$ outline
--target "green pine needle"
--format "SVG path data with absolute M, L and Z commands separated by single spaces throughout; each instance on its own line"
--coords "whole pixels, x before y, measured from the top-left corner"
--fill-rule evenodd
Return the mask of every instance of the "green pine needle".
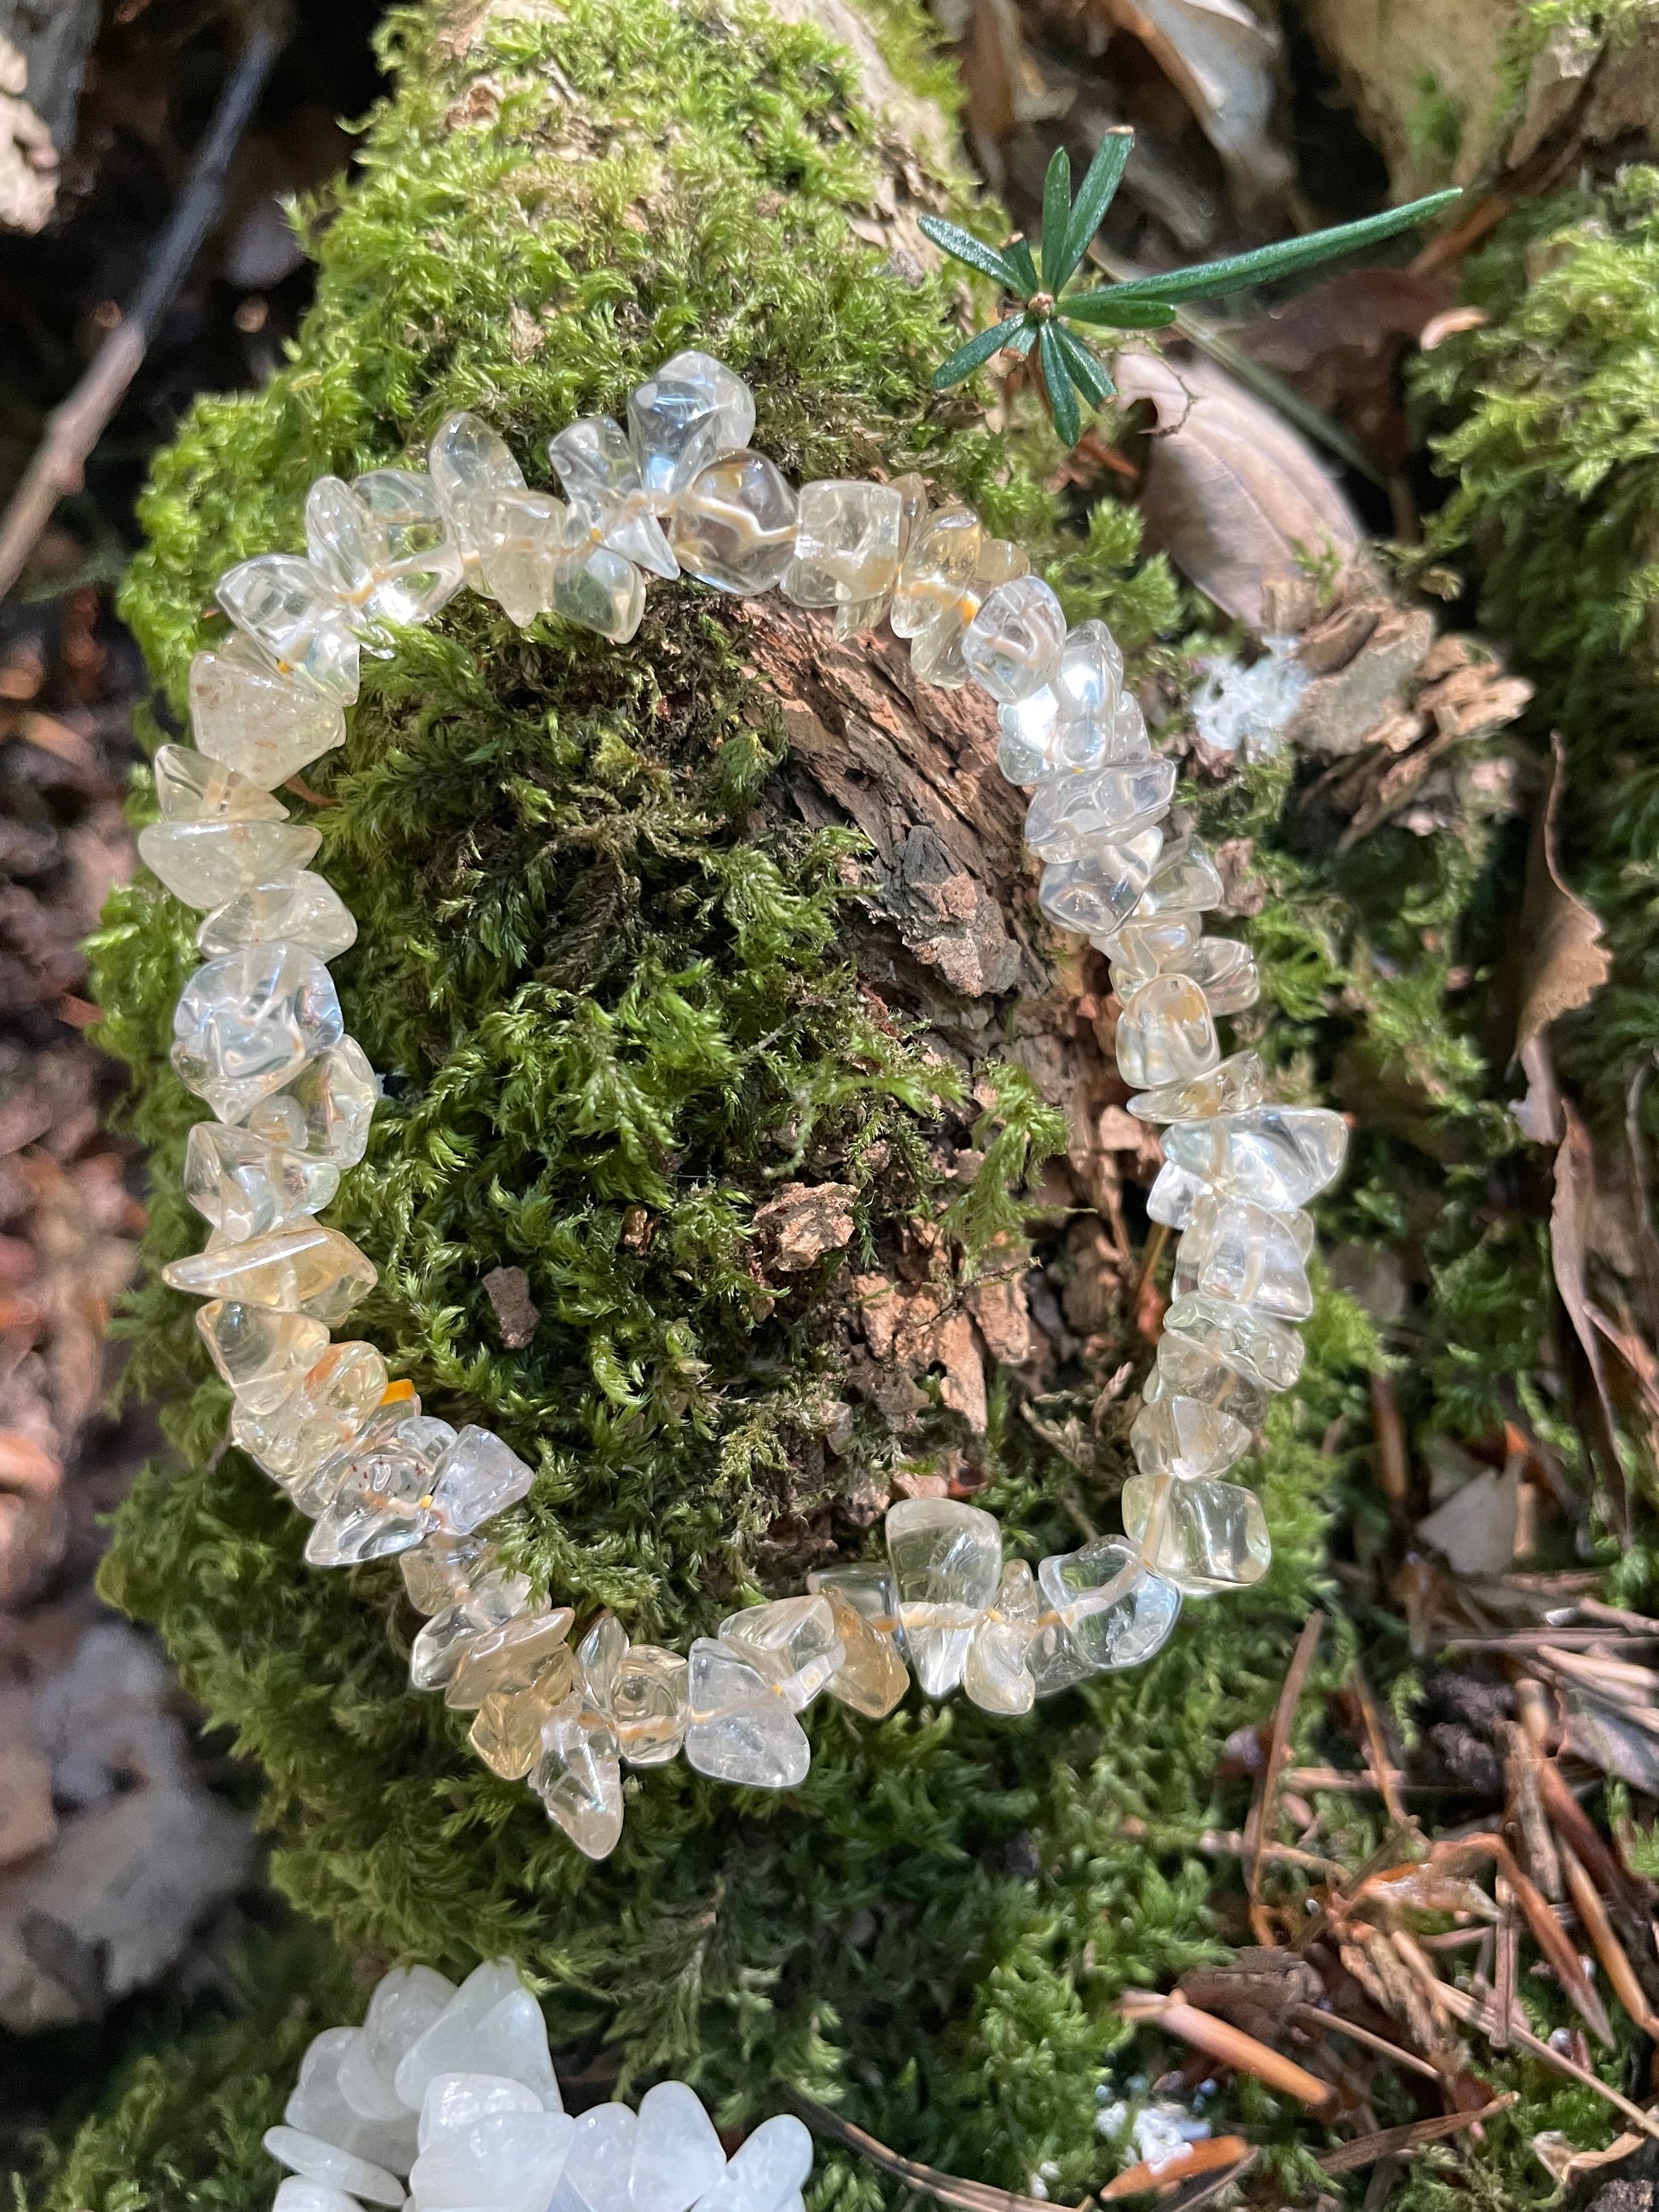
M 999 250 L 936 216 L 920 218 L 921 231 L 945 252 L 999 284 L 1024 308 L 957 349 L 933 375 L 935 389 L 959 384 L 1004 347 L 1023 358 L 1036 343 L 1055 428 L 1069 446 L 1081 434 L 1078 392 L 1096 406 L 1115 390 L 1109 374 L 1085 343 L 1052 319 L 1117 330 L 1158 329 L 1174 322 L 1177 301 L 1231 292 L 1281 277 L 1382 240 L 1435 215 L 1460 196 L 1455 189 L 1437 192 L 1382 214 L 1185 270 L 1149 276 L 1066 296 L 1062 289 L 1080 264 L 1123 176 L 1133 143 L 1133 131 L 1117 127 L 1106 133 L 1073 202 L 1068 153 L 1057 147 L 1045 176 L 1041 243 L 1042 275 L 1025 238 L 1017 235 Z

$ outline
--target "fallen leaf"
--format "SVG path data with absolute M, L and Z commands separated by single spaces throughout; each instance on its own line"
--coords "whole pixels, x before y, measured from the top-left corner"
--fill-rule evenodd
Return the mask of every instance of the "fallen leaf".
M 1310 402 L 1347 428 L 1382 470 L 1392 472 L 1404 466 L 1411 444 L 1400 389 L 1399 368 L 1405 355 L 1421 343 L 1419 333 L 1451 309 L 1451 296 L 1444 283 L 1399 269 L 1362 268 L 1343 272 L 1266 311 L 1234 333 L 1235 340 L 1253 359 L 1285 378 Z
M 1530 2148 L 1561 2191 L 1568 2191 L 1586 2176 L 1630 2157 L 1647 2139 L 1633 2131 L 1622 2134 L 1603 2149 L 1592 2151 L 1581 2150 L 1560 2130 L 1545 2130 L 1534 2136 Z
M 1417 1535 L 1444 1557 L 1455 1572 L 1464 1575 L 1501 1574 L 1515 1558 L 1518 1523 L 1519 1467 L 1514 1464 L 1500 1475 L 1487 1468 L 1465 1484 L 1418 1525 Z
M 1517 1056 L 1559 1016 L 1586 1006 L 1611 972 L 1611 957 L 1601 942 L 1601 920 L 1567 886 L 1559 872 L 1556 833 L 1564 774 L 1564 747 L 1559 733 L 1552 733 L 1549 775 L 1534 821 L 1519 927 L 1521 981 L 1514 1052 Z
M 1557 1286 L 1586 1363 L 1593 1387 L 1593 1436 L 1586 1438 L 1604 1466 L 1617 1523 L 1627 1535 L 1629 1529 L 1628 1501 L 1617 1441 L 1616 1419 L 1608 1386 L 1601 1335 L 1592 1318 L 1587 1278 L 1587 1232 L 1595 1199 L 1594 1152 L 1589 1131 L 1570 1102 L 1561 1100 L 1564 1134 L 1554 1162 L 1554 1192 L 1550 1219 L 1552 1264 Z
M 1331 562 L 1342 569 L 1358 554 L 1362 536 L 1358 520 L 1307 442 L 1276 414 L 1213 365 L 1197 358 L 1177 365 L 1160 354 L 1139 350 L 1119 353 L 1114 368 L 1123 403 L 1148 402 L 1156 420 L 1140 504 L 1150 543 L 1164 551 L 1223 610 L 1255 629 L 1261 628 L 1267 585 Z
M 1240 216 L 1257 220 L 1284 196 L 1293 177 L 1293 164 L 1273 129 L 1282 60 L 1282 40 L 1278 32 L 1237 0 L 1106 0 L 1107 12 L 1116 24 L 1139 40 L 1180 93 L 1222 162 Z

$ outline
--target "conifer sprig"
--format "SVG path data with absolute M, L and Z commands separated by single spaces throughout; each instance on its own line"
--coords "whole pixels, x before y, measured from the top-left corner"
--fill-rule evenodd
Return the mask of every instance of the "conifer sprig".
M 1178 302 L 1229 292 L 1293 273 L 1337 255 L 1373 245 L 1426 219 L 1460 195 L 1445 190 L 1376 216 L 1186 269 L 1071 293 L 1065 290 L 1080 265 L 1123 175 L 1133 136 L 1126 127 L 1107 132 L 1073 201 L 1069 156 L 1062 146 L 1052 156 L 1044 184 L 1040 269 L 1023 236 L 996 248 L 944 219 L 925 215 L 919 227 L 942 250 L 994 282 L 1019 303 L 1015 311 L 957 349 L 933 373 L 933 387 L 945 389 L 966 379 L 1000 349 L 1024 357 L 1036 347 L 1054 427 L 1069 447 L 1081 435 L 1079 395 L 1093 408 L 1115 390 L 1103 362 L 1066 324 L 1127 331 L 1162 328 L 1175 319 Z

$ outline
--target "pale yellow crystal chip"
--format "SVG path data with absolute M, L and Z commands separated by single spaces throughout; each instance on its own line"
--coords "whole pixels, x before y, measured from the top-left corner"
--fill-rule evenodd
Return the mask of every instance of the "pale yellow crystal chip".
M 331 1327 L 339 1323 L 374 1286 L 378 1276 L 371 1262 L 349 1238 L 312 1220 L 248 1242 L 215 1248 L 167 1264 L 161 1273 L 168 1286 L 202 1297 L 227 1299 L 310 1316 Z

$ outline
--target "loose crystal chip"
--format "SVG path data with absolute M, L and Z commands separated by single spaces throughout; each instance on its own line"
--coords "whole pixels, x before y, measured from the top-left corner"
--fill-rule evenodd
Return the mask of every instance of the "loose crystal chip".
M 1183 1481 L 1219 1476 L 1249 1451 L 1251 1433 L 1241 1421 L 1203 1400 L 1177 1395 L 1145 1402 L 1130 1429 L 1130 1443 L 1139 1472 L 1149 1478 L 1168 1474 Z
M 250 641 L 235 632 L 218 651 L 198 653 L 191 662 L 189 682 L 192 730 L 198 749 L 261 787 L 270 791 L 344 739 L 344 722 L 338 702 L 279 672 Z
M 312 1220 L 240 1243 L 222 1246 L 168 1263 L 161 1275 L 170 1287 L 205 1298 L 220 1298 L 307 1316 L 332 1327 L 342 1322 L 377 1280 L 374 1267 L 349 1238 Z
M 1313 1311 L 1313 1299 L 1304 1265 L 1305 1250 L 1297 1231 L 1281 1217 L 1249 1201 L 1206 1195 L 1194 1207 L 1192 1223 L 1182 1237 L 1177 1251 L 1173 1291 L 1178 1297 L 1192 1291 L 1251 1305 L 1290 1322 L 1304 1319 Z
M 1197 1121 L 1172 1124 L 1164 1140 L 1166 1154 L 1220 1192 L 1252 1200 L 1277 1212 L 1300 1208 L 1335 1180 L 1341 1168 L 1346 1148 L 1346 1127 L 1340 1115 L 1323 1109 L 1267 1104 Z
M 328 1346 L 328 1329 L 320 1322 L 303 1316 L 217 1298 L 198 1309 L 195 1322 L 218 1372 L 236 1395 L 239 1403 L 256 1413 L 270 1412 L 297 1388 L 301 1379 Z
M 359 644 L 339 600 L 306 560 L 286 555 L 264 555 L 235 566 L 222 577 L 215 592 L 221 606 L 247 637 L 264 652 L 277 672 L 339 706 L 352 703 L 359 689 Z
M 1152 876 L 1133 918 L 1140 921 L 1172 911 L 1205 911 L 1222 904 L 1224 894 L 1220 877 L 1201 842 L 1193 835 L 1170 844 Z
M 149 824 L 138 833 L 139 855 L 174 897 L 199 910 L 219 907 L 252 884 L 304 867 L 319 848 L 320 833 L 314 828 L 286 821 L 228 819 L 195 822 L 170 821 Z
M 499 434 L 474 413 L 461 411 L 447 416 L 434 435 L 428 448 L 428 465 L 434 489 L 451 538 L 462 560 L 467 580 L 475 590 L 480 586 L 478 524 L 484 508 L 497 495 L 524 489 L 524 477 L 512 452 Z
M 1037 1626 L 1041 1610 L 1037 1586 L 1029 1565 L 1017 1559 L 1006 1564 L 993 1607 L 973 1632 L 963 1672 L 963 1687 L 969 1698 L 986 1711 L 1017 1716 L 1030 1710 L 1036 1697 L 1036 1685 L 1025 1662 Z
M 167 743 L 157 749 L 153 766 L 159 808 L 164 822 L 286 820 L 287 810 L 269 791 L 210 756 L 191 748 Z
M 344 2100 L 364 2117 L 406 2124 L 411 2116 L 396 2093 L 393 2077 L 398 2059 L 420 2033 L 440 2014 L 454 1992 L 453 1984 L 429 1968 L 418 1966 L 386 1974 L 375 1989 L 362 2027 L 342 2054 L 337 2082 Z
M 209 913 L 197 931 L 197 948 L 208 958 L 222 957 L 252 945 L 280 940 L 299 945 L 326 962 L 354 945 L 357 933 L 356 921 L 325 878 L 306 869 L 251 885 Z
M 1047 860 L 1080 860 L 1104 841 L 1121 841 L 1163 816 L 1176 787 L 1175 763 L 1160 760 L 1136 765 L 1061 771 L 1046 775 L 1039 781 L 1026 817 L 1025 839 L 1031 850 Z
M 1167 1330 L 1159 1337 L 1153 1369 L 1142 1389 L 1145 1401 L 1151 1405 L 1177 1395 L 1197 1399 L 1231 1416 L 1252 1434 L 1261 1430 L 1271 1394 L 1253 1374 L 1247 1374 L 1209 1344 Z
M 1118 1540 L 1102 1540 L 1071 1553 L 1045 1558 L 1038 1570 L 1042 1589 L 1081 1655 L 1096 1671 L 1110 1671 L 1139 1665 L 1152 1656 L 1168 1638 L 1179 1612 L 1182 1595 L 1170 1582 L 1146 1570 L 1136 1552 Z
M 902 638 L 915 638 L 945 615 L 958 616 L 963 595 L 975 581 L 983 537 L 979 518 L 966 506 L 950 504 L 924 517 L 914 532 L 902 563 L 890 616 L 894 634 Z
M 262 1100 L 247 1116 L 248 1128 L 290 1147 L 331 1160 L 343 1169 L 356 1164 L 364 1155 L 372 1114 L 379 1095 L 378 1080 L 356 1041 L 347 1036 L 334 1048 L 311 1060 L 282 1091 Z
M 1293 1389 L 1303 1364 L 1304 1346 L 1296 1331 L 1284 1323 L 1227 1300 L 1192 1293 L 1176 1298 L 1166 1314 L 1165 1331 L 1188 1336 L 1272 1392 Z
M 1148 1565 L 1187 1595 L 1197 1597 L 1253 1584 L 1265 1574 L 1271 1562 L 1271 1541 L 1261 1502 L 1249 1488 L 1213 1480 L 1170 1482 L 1163 1505 L 1163 1525 L 1148 1552 Z M 1156 1479 L 1139 1474 L 1127 1479 L 1121 1498 L 1126 1533 L 1136 1546 L 1146 1540 L 1158 1485 Z
M 680 571 L 657 518 L 653 501 L 643 485 L 635 453 L 620 426 L 608 417 L 580 417 L 550 440 L 548 452 L 574 513 L 596 542 L 652 573 L 672 580 Z
M 889 1510 L 884 1525 L 904 1644 L 921 1689 L 929 1697 L 940 1696 L 959 1682 L 974 1629 L 995 1598 L 1002 1574 L 1002 1534 L 994 1516 L 947 1498 L 923 1498 L 902 1500 Z
M 981 688 L 1000 702 L 1012 702 L 1048 687 L 1059 671 L 1066 635 L 1065 615 L 1054 593 L 1045 582 L 1030 575 L 1019 575 L 995 585 L 983 599 L 965 632 L 962 651 L 969 670 Z
M 210 1224 L 232 1240 L 241 1241 L 318 1212 L 330 1202 L 337 1190 L 340 1171 L 332 1163 L 299 1156 L 238 1127 L 201 1122 L 188 1132 L 183 1184 L 187 1200 Z
M 333 475 L 319 477 L 311 487 L 305 508 L 309 564 L 344 605 L 356 627 L 428 621 L 463 586 L 463 556 L 447 535 L 441 504 L 431 477 L 425 473 L 392 466 L 368 471 L 349 485 Z
M 782 584 L 785 595 L 798 605 L 811 607 L 848 605 L 878 599 L 891 589 L 898 572 L 904 501 L 896 488 L 865 480 L 818 480 L 800 488 L 794 555 Z
M 592 1712 L 579 1694 L 568 1699 L 543 1723 L 540 1755 L 531 1785 L 542 1799 L 550 1817 L 585 1856 L 598 1861 L 610 1855 L 621 1838 L 623 1816 L 618 1742 L 609 1721 Z
M 737 595 L 757 594 L 781 582 L 793 556 L 799 505 L 793 490 L 768 457 L 749 449 L 720 459 L 699 474 L 678 503 L 672 519 L 672 547 L 682 568 L 715 588 Z
M 689 1763 L 700 1772 L 732 1784 L 769 1788 L 793 1787 L 804 1780 L 810 1765 L 810 1745 L 790 1706 L 746 1656 L 715 1639 L 698 1638 L 690 1652 L 689 1707 L 684 1752 Z
M 747 447 L 757 417 L 752 392 L 744 380 L 708 354 L 691 349 L 676 355 L 630 393 L 628 404 L 628 436 L 641 482 L 658 514 L 668 514 L 698 474 L 723 454 Z
M 1059 720 L 1063 723 L 1109 723 L 1117 706 L 1125 669 L 1121 653 L 1105 623 L 1091 619 L 1069 631 L 1065 639 L 1059 667 L 1053 682 Z
M 776 1601 L 730 1615 L 720 1624 L 719 1640 L 739 1654 L 762 1674 L 793 1711 L 803 1711 L 835 1675 L 845 1656 L 845 1648 L 836 1633 L 833 1613 L 824 1596 L 811 1595 Z
M 1170 972 L 1136 987 L 1122 1006 L 1115 1034 L 1115 1051 L 1122 1079 L 1135 1086 L 1184 1082 L 1215 1066 L 1220 1056 L 1213 1021 L 1203 993 L 1187 975 Z
M 205 1100 L 222 1121 L 244 1121 L 258 1103 L 291 1081 L 309 1060 L 338 1045 L 344 1030 L 338 1000 L 330 973 L 314 957 L 298 947 L 278 942 L 254 946 L 205 963 L 188 981 L 175 1007 L 171 1064 L 187 1088 Z
M 388 1380 L 384 1360 L 372 1345 L 359 1341 L 332 1344 L 303 1376 L 296 1391 L 268 1413 L 258 1413 L 239 1402 L 232 1417 L 232 1438 L 272 1478 L 284 1486 L 314 1474 L 325 1462 L 354 1442 L 382 1399 Z
M 1046 864 L 1039 884 L 1039 902 L 1044 914 L 1056 927 L 1092 937 L 1116 929 L 1139 900 L 1163 845 L 1163 832 L 1154 825 L 1119 843 L 1101 843 L 1078 860 Z
M 1224 1060 L 1206 1073 L 1184 1083 L 1170 1085 L 1130 1098 L 1128 1111 L 1142 1119 L 1157 1122 L 1207 1121 L 1217 1115 L 1247 1109 L 1262 1103 L 1267 1096 L 1266 1073 L 1258 1054 L 1247 1049 Z
M 477 522 L 478 566 L 484 583 L 513 622 L 522 627 L 553 607 L 560 564 L 577 545 L 570 508 L 562 501 L 546 492 L 520 489 L 493 495 L 483 506 Z

